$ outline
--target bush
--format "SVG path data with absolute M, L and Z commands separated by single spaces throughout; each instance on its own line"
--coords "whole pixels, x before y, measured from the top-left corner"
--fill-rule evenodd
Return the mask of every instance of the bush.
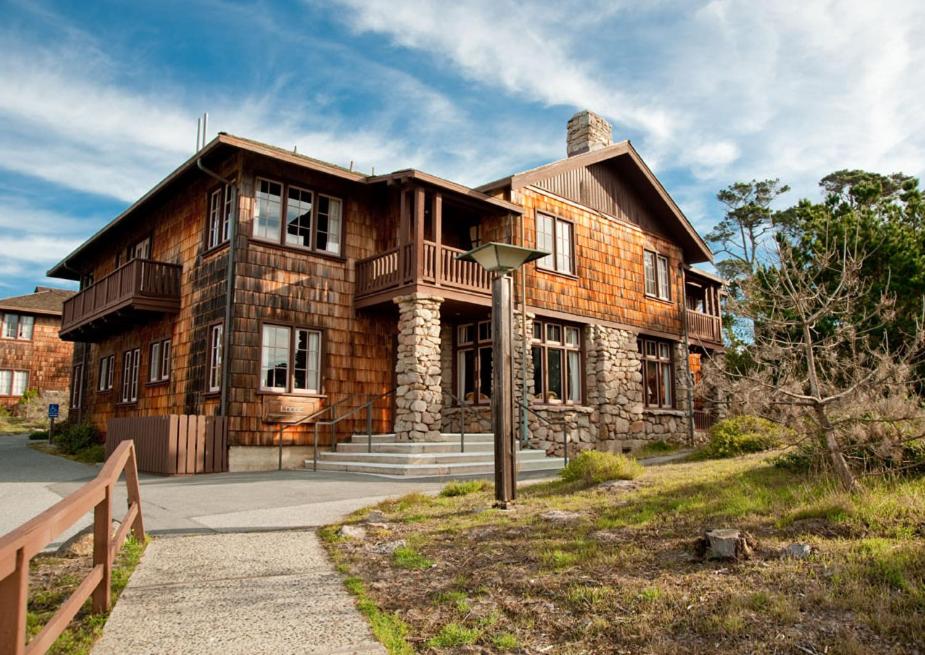
M 28 438 L 30 440 L 46 440 L 50 437 L 47 430 L 38 430 L 40 431 L 35 431 L 30 434 Z
M 610 480 L 621 479 L 629 480 L 638 477 L 645 470 L 636 460 L 623 455 L 591 450 L 587 450 L 582 452 L 568 463 L 560 472 L 561 478 L 567 482 L 581 482 L 588 486 Z
M 464 496 L 485 489 L 488 483 L 484 480 L 471 480 L 467 481 L 456 481 L 448 483 L 440 492 L 440 496 L 449 497 Z
M 764 451 L 781 445 L 792 431 L 760 417 L 746 415 L 729 418 L 719 421 L 710 428 L 710 441 L 704 448 L 703 453 L 709 457 L 722 458 Z
M 67 425 L 60 433 L 55 436 L 54 443 L 61 451 L 67 454 L 74 454 L 91 446 L 99 444 L 100 440 L 100 433 L 93 425 L 83 423 Z

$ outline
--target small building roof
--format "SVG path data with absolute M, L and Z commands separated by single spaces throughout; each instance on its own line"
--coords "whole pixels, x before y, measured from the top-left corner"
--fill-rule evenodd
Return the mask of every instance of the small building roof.
M 74 295 L 77 291 L 39 286 L 35 288 L 35 292 L 31 294 L 0 299 L 0 311 L 9 311 L 22 313 L 55 316 L 61 316 L 63 302 Z

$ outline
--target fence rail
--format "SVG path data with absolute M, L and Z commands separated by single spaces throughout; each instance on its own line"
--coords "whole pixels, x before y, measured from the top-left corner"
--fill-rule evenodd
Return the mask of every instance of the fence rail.
M 163 416 L 113 418 L 109 420 L 106 445 L 107 453 L 113 452 L 122 442 L 133 441 L 137 452 L 139 471 L 167 475 L 223 472 L 228 470 L 227 437 L 227 421 L 226 417 L 195 415 L 167 415 Z
M 137 471 L 136 450 L 131 441 L 119 445 L 107 460 L 97 477 L 72 494 L 0 539 L 0 655 L 40 655 L 48 650 L 87 600 L 92 598 L 93 613 L 107 612 L 111 605 L 111 574 L 113 561 L 131 530 L 138 541 L 145 539 Z M 38 634 L 26 644 L 26 622 L 30 560 L 51 542 L 91 510 L 94 514 L 93 568 Z M 128 497 L 128 510 L 114 534 L 112 528 L 112 506 L 113 490 L 124 470 Z
M 688 331 L 690 336 L 697 339 L 718 343 L 722 343 L 722 325 L 720 317 L 707 314 L 693 310 L 686 310 L 688 319 Z

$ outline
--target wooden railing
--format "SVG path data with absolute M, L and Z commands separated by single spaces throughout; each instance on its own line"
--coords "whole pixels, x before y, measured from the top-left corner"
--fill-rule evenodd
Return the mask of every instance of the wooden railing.
M 691 338 L 718 343 L 722 343 L 722 331 L 721 318 L 719 317 L 688 309 L 687 316 L 688 333 Z
M 179 300 L 180 292 L 181 266 L 147 259 L 133 259 L 89 287 L 64 302 L 62 312 L 62 332 L 78 325 L 102 316 L 134 299 Z
M 64 630 L 88 598 L 92 598 L 93 613 L 107 612 L 111 605 L 111 575 L 112 565 L 130 530 L 139 542 L 145 539 L 134 445 L 126 441 L 118 447 L 105 463 L 97 477 L 72 494 L 0 539 L 0 655 L 29 655 L 45 653 Z M 93 568 L 37 635 L 26 644 L 26 624 L 30 560 L 51 542 L 91 510 L 94 514 Z M 128 497 L 128 510 L 115 534 L 112 529 L 112 506 L 113 490 L 124 470 Z
M 478 263 L 458 261 L 455 256 L 466 251 L 441 244 L 425 241 L 420 252 L 422 260 L 420 282 L 442 286 L 446 286 L 479 293 L 490 294 L 491 284 L 490 276 Z M 411 243 L 358 261 L 356 265 L 356 296 L 359 297 L 415 283 L 415 244 Z

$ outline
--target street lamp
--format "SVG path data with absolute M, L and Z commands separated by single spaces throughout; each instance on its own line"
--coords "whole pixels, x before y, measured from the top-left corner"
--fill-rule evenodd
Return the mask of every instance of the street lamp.
M 458 260 L 476 262 L 493 275 L 492 286 L 492 316 L 491 321 L 493 344 L 491 411 L 494 437 L 495 485 L 496 506 L 506 508 L 516 495 L 516 468 L 513 427 L 513 392 L 510 359 L 512 344 L 511 326 L 512 296 L 512 278 L 509 274 L 526 263 L 547 256 L 548 252 L 503 243 L 491 242 L 456 256 Z

